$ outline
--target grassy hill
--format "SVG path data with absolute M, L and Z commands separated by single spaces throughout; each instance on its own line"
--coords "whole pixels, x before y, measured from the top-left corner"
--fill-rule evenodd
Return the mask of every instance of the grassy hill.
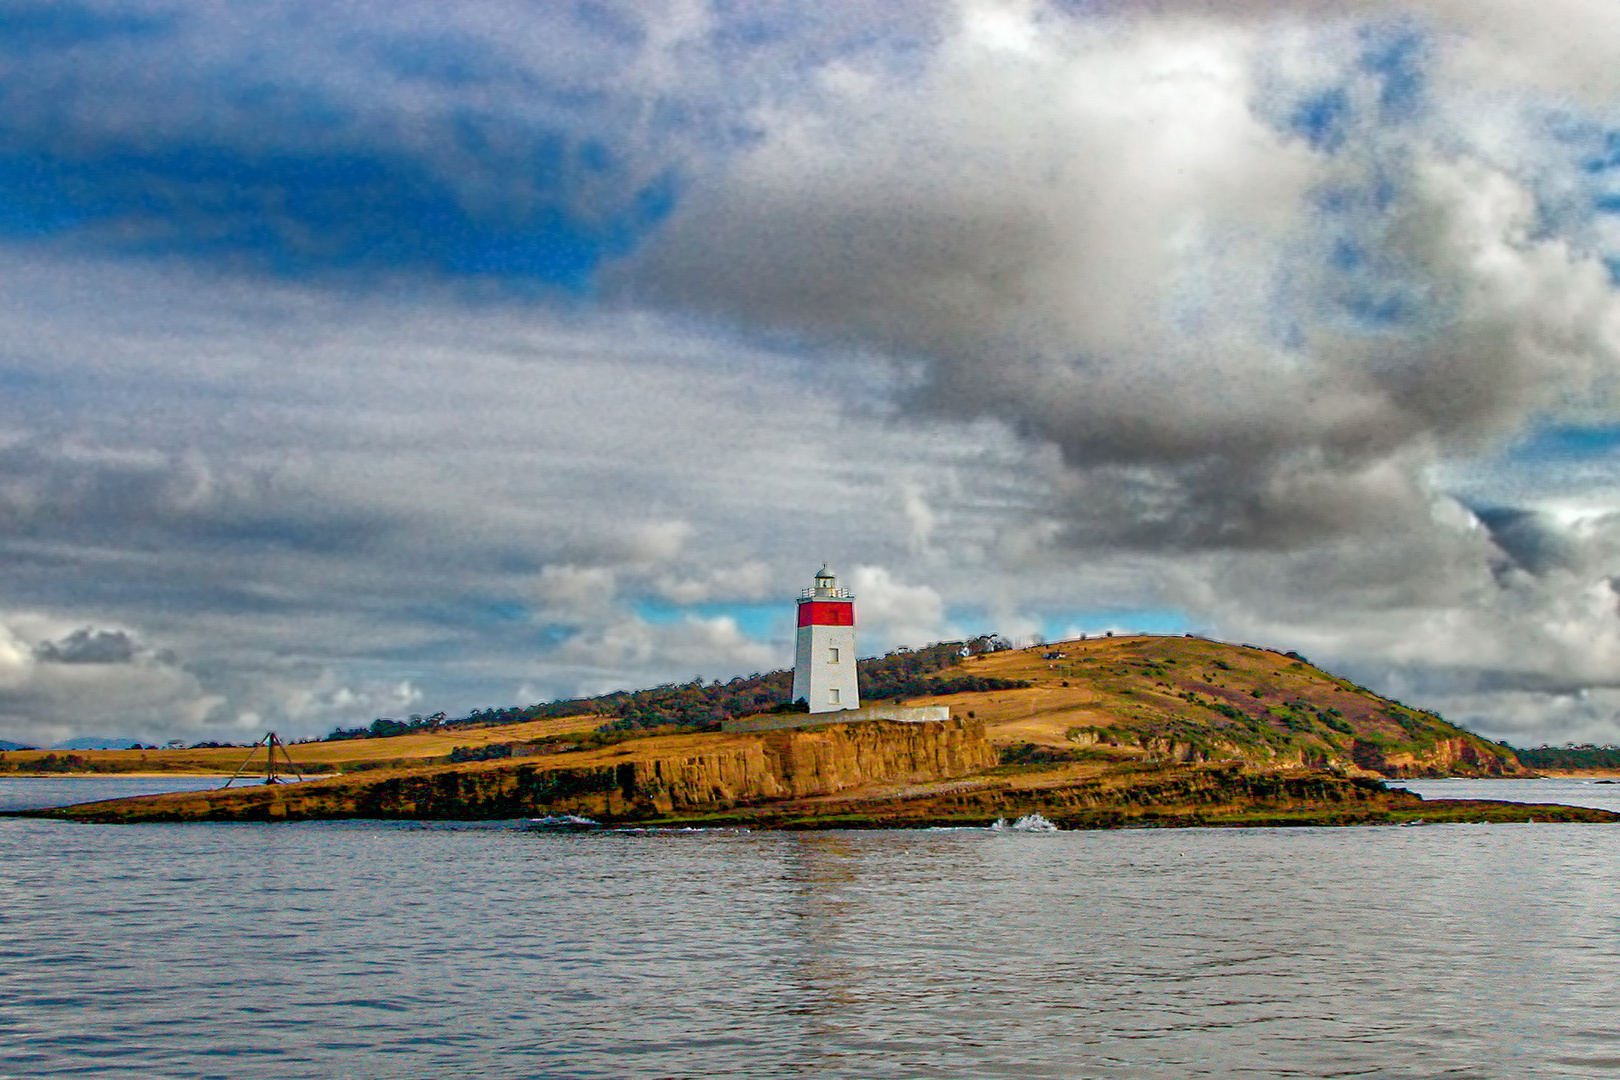
M 991 678 L 1028 681 L 1026 689 L 916 699 L 950 704 L 985 721 L 990 738 L 1010 761 L 1102 760 L 1156 762 L 1242 761 L 1257 766 L 1294 765 L 1389 777 L 1450 775 L 1511 776 L 1527 772 L 1511 749 L 1464 730 L 1431 713 L 1407 707 L 1313 666 L 1301 656 L 1189 637 L 1131 636 L 1071 641 L 968 658 L 961 668 Z

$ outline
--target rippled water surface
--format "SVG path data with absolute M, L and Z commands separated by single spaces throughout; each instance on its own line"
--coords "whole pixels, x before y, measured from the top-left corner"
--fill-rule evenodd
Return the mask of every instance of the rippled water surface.
M 982 832 L 538 834 L 513 823 L 466 826 L 365 823 L 114 827 L 3 819 L 0 845 L 0 1076 L 307 1078 L 368 1077 L 842 1077 L 1591 1077 L 1620 1075 L 1620 827 L 1601 825 L 1097 832 L 1036 835 Z
M 0 810 L 18 810 L 65 806 L 78 803 L 176 791 L 201 790 L 220 787 L 229 778 L 220 776 L 118 776 L 71 775 L 46 777 L 0 777 Z M 241 786 L 244 782 L 238 779 L 233 786 Z
M 1599 779 L 1549 778 L 1528 780 L 1449 778 L 1448 779 L 1387 781 L 1387 786 L 1407 789 L 1427 799 L 1482 799 L 1529 803 L 1547 803 L 1590 807 L 1620 812 L 1620 784 Z

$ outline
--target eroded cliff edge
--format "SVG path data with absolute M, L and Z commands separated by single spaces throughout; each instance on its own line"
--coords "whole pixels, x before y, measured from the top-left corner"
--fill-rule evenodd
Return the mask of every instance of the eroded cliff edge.
M 1364 777 L 1292 765 L 1259 768 L 1244 762 L 1065 761 L 1005 764 L 979 720 L 955 718 L 920 724 L 871 721 L 769 733 L 664 735 L 595 750 L 535 758 L 376 772 L 293 784 L 147 796 L 37 812 L 33 815 L 101 823 L 319 820 L 346 818 L 407 819 L 503 819 L 569 814 L 608 824 L 691 824 L 794 828 L 880 827 L 973 824 L 1038 812 L 1064 826 L 1342 824 L 1425 820 L 1524 821 L 1620 821 L 1620 816 L 1577 808 L 1473 803 L 1432 804 Z
M 874 794 L 886 786 L 918 784 L 971 775 L 994 767 L 998 759 L 979 722 L 955 718 L 921 725 L 879 721 L 763 733 L 669 735 L 637 740 L 606 749 L 538 758 L 377 772 L 291 784 L 169 794 L 92 803 L 39 814 L 84 821 L 248 821 L 338 818 L 484 819 L 567 813 L 608 821 L 656 820 L 865 790 Z

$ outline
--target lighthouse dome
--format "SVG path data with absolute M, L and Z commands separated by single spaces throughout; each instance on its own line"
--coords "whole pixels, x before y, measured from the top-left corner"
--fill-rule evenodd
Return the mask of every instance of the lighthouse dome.
M 839 589 L 836 576 L 824 563 L 819 572 L 815 575 L 813 588 L 808 590 L 801 594 L 801 598 L 835 598 L 846 599 L 852 596 L 847 590 Z

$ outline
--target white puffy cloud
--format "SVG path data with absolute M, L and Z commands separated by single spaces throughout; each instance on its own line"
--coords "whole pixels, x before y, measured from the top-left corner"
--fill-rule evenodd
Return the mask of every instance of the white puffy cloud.
M 773 669 L 782 666 L 781 647 L 751 638 L 740 630 L 736 620 L 729 616 L 704 617 L 689 615 L 670 623 L 655 623 L 631 616 L 604 626 L 590 628 L 573 635 L 559 646 L 552 661 L 568 669 L 573 694 L 589 695 L 703 676 L 704 670 L 738 673 Z M 648 680 L 645 673 L 658 672 L 665 677 Z
M 0 144 L 124 210 L 57 241 L 0 242 L 0 590 L 17 617 L 0 621 L 0 708 L 15 733 L 108 731 L 150 738 L 278 725 L 297 735 L 409 710 L 436 711 L 778 667 L 791 657 L 791 598 L 820 559 L 852 570 L 866 652 L 989 628 L 1013 635 L 1172 608 L 1201 629 L 1296 649 L 1496 733 L 1611 733 L 1619 497 L 1612 450 L 1546 451 L 1562 424 L 1603 432 L 1616 422 L 1615 177 L 1620 16 L 1609 3 L 1411 0 L 1059 5 L 971 0 L 917 5 L 429 5 L 200 11 L 76 69 L 57 53 L 7 54 L 14 92 Z M 142 170 L 71 171 L 120 137 L 153 156 L 196 145 L 250 177 L 234 202 L 184 174 L 145 190 Z M 372 188 L 271 165 L 322 160 L 336 148 L 389 180 Z M 259 112 L 221 113 L 237 84 L 287 89 Z M 287 101 L 318 102 L 332 125 L 317 131 Z
M 925 584 L 905 584 L 887 569 L 879 566 L 857 565 L 849 578 L 849 585 L 856 598 L 861 653 L 866 654 L 878 653 L 902 645 L 913 646 L 947 639 L 954 633 L 947 621 L 944 600 L 937 590 Z
M 971 5 L 921 73 L 827 65 L 811 92 L 756 112 L 761 137 L 651 241 L 631 272 L 639 293 L 769 328 L 791 327 L 836 347 L 872 348 L 913 361 L 919 381 L 909 406 L 944 417 L 992 417 L 1062 454 L 1062 511 L 1071 543 L 1174 547 L 1298 547 L 1389 517 L 1421 517 L 1431 496 L 1422 473 L 1440 454 L 1472 452 L 1560 408 L 1584 403 L 1594 382 L 1614 374 L 1617 307 L 1600 254 L 1544 232 L 1531 186 L 1472 145 L 1467 101 L 1412 102 L 1396 120 L 1387 101 L 1411 74 L 1379 68 L 1404 47 L 1334 30 L 1283 49 L 1311 55 L 1343 96 L 1332 134 L 1289 126 L 1319 88 L 1286 83 L 1267 25 L 1239 20 L 1084 22 L 1032 5 Z
M 692 604 L 710 601 L 756 601 L 770 598 L 773 581 L 770 569 L 762 561 L 750 560 L 737 565 L 695 569 L 690 576 L 666 575 L 656 580 L 654 587 L 659 595 L 678 604 Z
M 342 682 L 336 672 L 328 670 L 306 683 L 285 685 L 274 705 L 274 713 L 304 727 L 308 723 L 329 724 L 360 717 L 400 718 L 423 700 L 423 692 L 413 681 L 406 679 L 389 682 L 371 682 L 353 685 Z M 257 725 L 265 720 L 265 714 L 255 711 L 238 716 L 238 725 Z
M 609 609 L 616 598 L 616 583 L 614 571 L 606 566 L 578 567 L 570 565 L 551 565 L 542 569 L 537 589 L 548 611 L 566 618 L 584 615 L 593 615 Z

